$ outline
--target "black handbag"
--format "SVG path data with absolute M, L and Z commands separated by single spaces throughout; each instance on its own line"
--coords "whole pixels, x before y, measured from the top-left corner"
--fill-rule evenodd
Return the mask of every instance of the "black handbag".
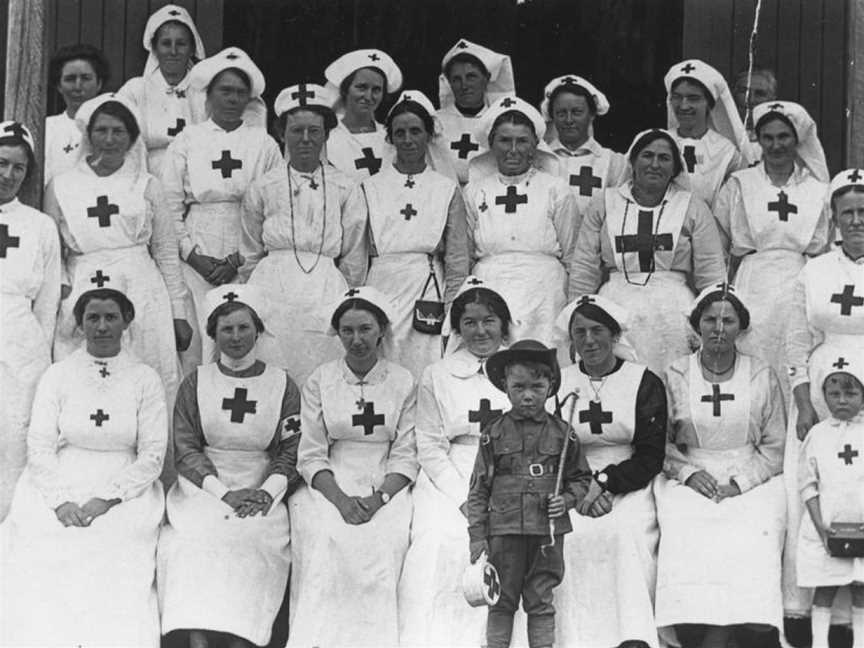
M 828 549 L 831 556 L 843 558 L 849 558 L 864 557 L 864 524 L 858 523 L 835 522 L 831 524 L 832 534 L 828 536 Z
M 441 333 L 445 315 L 445 310 L 440 289 L 434 269 L 433 257 L 429 254 L 429 264 L 430 272 L 425 283 L 419 300 L 415 300 L 412 322 L 412 327 L 418 332 L 431 335 L 437 335 Z M 437 300 L 425 300 L 426 293 L 429 287 L 430 281 L 434 284 Z

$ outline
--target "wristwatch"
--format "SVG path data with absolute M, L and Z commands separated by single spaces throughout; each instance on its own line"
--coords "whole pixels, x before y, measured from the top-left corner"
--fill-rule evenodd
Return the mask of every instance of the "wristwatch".
M 607 473 L 599 471 L 596 471 L 593 476 L 601 488 L 604 492 L 607 490 L 608 482 L 609 478 Z
M 381 490 L 377 490 L 376 492 L 381 498 L 383 506 L 384 505 L 388 504 L 391 499 L 391 496 L 387 493 Z

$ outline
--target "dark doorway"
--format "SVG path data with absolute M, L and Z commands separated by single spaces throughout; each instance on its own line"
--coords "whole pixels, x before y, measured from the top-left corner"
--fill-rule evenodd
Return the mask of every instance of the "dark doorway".
M 322 82 L 325 65 L 344 53 L 358 47 L 377 47 L 391 54 L 403 70 L 406 88 L 421 90 L 437 104 L 437 85 L 441 57 L 461 36 L 510 55 L 513 61 L 518 95 L 538 106 L 544 85 L 555 76 L 570 73 L 582 75 L 597 85 L 608 97 L 613 109 L 596 123 L 598 141 L 617 150 L 625 151 L 636 132 L 652 126 L 665 126 L 665 93 L 662 80 L 667 69 L 682 58 L 683 0 L 529 0 L 522 5 L 513 0 L 224 0 L 224 45 L 236 45 L 247 51 L 264 71 L 268 86 L 265 97 L 269 107 L 281 88 L 304 81 Z

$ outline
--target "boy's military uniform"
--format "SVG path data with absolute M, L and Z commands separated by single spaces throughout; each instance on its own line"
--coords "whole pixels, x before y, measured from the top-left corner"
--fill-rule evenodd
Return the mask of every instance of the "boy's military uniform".
M 592 476 L 575 434 L 564 421 L 544 411 L 531 418 L 524 418 L 510 411 L 484 426 L 472 476 L 467 504 L 470 538 L 472 542 L 487 540 L 489 545 L 489 560 L 497 569 L 501 582 L 501 595 L 498 603 L 490 609 L 487 625 L 487 648 L 505 648 L 509 645 L 514 615 L 521 595 L 528 618 L 528 634 L 530 647 L 552 646 L 554 636 L 554 619 L 553 590 L 563 578 L 563 534 L 573 530 L 568 514 L 555 519 L 555 546 L 540 549 L 549 542 L 548 496 L 554 492 L 560 456 L 566 435 L 570 434 L 561 490 L 568 510 L 576 506 L 586 495 Z

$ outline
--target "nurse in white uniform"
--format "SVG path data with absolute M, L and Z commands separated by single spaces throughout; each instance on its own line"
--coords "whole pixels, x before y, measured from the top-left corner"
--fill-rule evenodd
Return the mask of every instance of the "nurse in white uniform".
M 361 181 L 381 171 L 383 165 L 393 157 L 393 150 L 386 140 L 386 129 L 376 119 L 375 113 L 385 95 L 396 93 L 402 86 L 403 78 L 400 68 L 388 54 L 378 49 L 364 49 L 350 52 L 338 58 L 324 70 L 328 85 L 340 97 L 335 109 L 340 119 L 328 138 L 326 158 L 338 169 L 356 181 Z
M 35 167 L 34 141 L 29 130 L 17 121 L 0 122 L 0 167 L 5 179 L 0 185 L 0 313 L 0 391 L 3 395 L 0 405 L 0 522 L 6 517 L 16 483 L 26 461 L 26 437 L 32 401 L 38 380 L 50 364 L 52 344 L 60 295 L 61 262 L 59 241 L 56 226 L 48 215 L 20 203 L 17 196 L 23 186 L 33 182 Z
M 298 469 L 306 483 L 290 499 L 289 508 L 293 529 L 289 648 L 359 646 L 394 647 L 398 644 L 397 586 L 409 540 L 412 506 L 409 485 L 416 479 L 418 468 L 414 428 L 415 382 L 407 370 L 379 356 L 380 339 L 387 334 L 393 311 L 387 299 L 373 288 L 363 287 L 347 291 L 332 309 L 331 326 L 345 348 L 345 358 L 322 364 L 308 379 L 302 390 L 301 418 L 303 431 L 298 452 Z
M 276 142 L 262 129 L 246 123 L 244 112 L 250 100 L 259 97 L 265 88 L 264 78 L 259 68 L 241 49 L 230 47 L 197 64 L 191 73 L 193 87 L 206 92 L 211 114 L 206 121 L 185 128 L 168 148 L 162 172 L 167 207 L 177 229 L 183 274 L 192 298 L 191 308 L 195 313 L 196 336 L 183 360 L 186 369 L 211 360 L 214 353 L 213 342 L 202 335 L 205 326 L 204 295 L 213 287 L 233 281 L 243 260 L 239 252 L 241 203 L 250 182 L 282 164 L 282 157 Z
M 442 58 L 439 79 L 439 108 L 437 116 L 443 126 L 443 138 L 457 171 L 459 183 L 464 186 L 468 181 L 469 164 L 472 159 L 488 150 L 488 143 L 482 132 L 481 119 L 488 108 L 500 98 L 515 94 L 515 81 L 510 57 L 461 38 Z

